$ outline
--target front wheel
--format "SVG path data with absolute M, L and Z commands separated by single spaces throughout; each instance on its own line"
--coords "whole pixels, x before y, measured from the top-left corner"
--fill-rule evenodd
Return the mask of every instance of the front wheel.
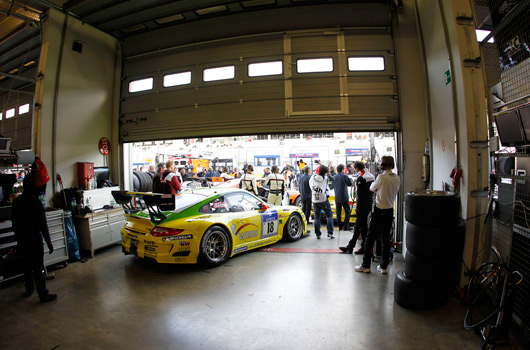
M 213 267 L 218 266 L 225 262 L 228 258 L 230 254 L 231 243 L 230 238 L 226 230 L 218 226 L 211 226 L 204 234 L 201 242 L 200 257 L 202 261 L 205 265 Z
M 294 213 L 290 215 L 290 216 L 287 222 L 284 227 L 283 233 L 283 237 L 288 241 L 292 242 L 297 240 L 301 237 L 303 233 L 304 225 L 301 217 L 298 213 Z

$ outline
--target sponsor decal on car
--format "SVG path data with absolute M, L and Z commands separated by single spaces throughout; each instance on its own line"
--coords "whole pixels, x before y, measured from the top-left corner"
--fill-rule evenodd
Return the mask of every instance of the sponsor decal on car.
M 175 260 L 175 262 L 186 262 L 187 259 L 182 257 L 176 257 Z
M 247 251 L 248 249 L 248 247 L 246 246 L 242 247 L 241 247 L 234 250 L 234 254 L 244 251 Z
M 149 244 L 155 245 L 154 244 L 156 243 L 154 241 L 144 240 L 144 243 Z
M 180 247 L 188 247 L 190 246 L 190 242 L 184 241 L 180 241 L 178 242 Z
M 258 247 L 270 244 L 274 242 L 276 240 L 274 239 L 270 239 L 270 240 L 258 242 L 249 246 L 249 249 L 253 249 Z
M 261 236 L 262 239 L 278 235 L 278 212 L 275 210 L 270 210 L 260 214 L 261 218 L 262 225 Z
M 168 237 L 164 237 L 162 240 L 165 242 L 171 241 L 180 240 L 192 239 L 193 237 L 194 236 L 190 234 L 188 235 L 172 236 Z
M 145 246 L 145 250 L 148 251 L 154 252 L 155 251 L 155 247 L 147 246 Z
M 243 225 L 235 232 L 235 236 L 238 236 L 240 240 L 244 240 L 254 238 L 258 236 L 259 234 L 258 226 L 254 224 L 250 223 L 247 223 Z M 242 232 L 244 231 L 243 230 L 249 230 L 247 231 Z
M 157 254 L 155 253 L 148 252 L 144 252 L 144 257 L 151 258 L 155 258 L 155 259 L 157 258 Z
M 137 240 L 138 238 L 138 236 L 130 234 L 129 232 L 127 235 L 130 239 L 131 238 Z

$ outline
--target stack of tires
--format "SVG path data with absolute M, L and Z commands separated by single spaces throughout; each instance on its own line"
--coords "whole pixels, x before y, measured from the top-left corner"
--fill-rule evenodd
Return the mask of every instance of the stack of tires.
M 142 172 L 134 170 L 133 171 L 133 187 L 135 192 L 151 192 L 152 190 L 152 181 L 154 174 L 153 174 L 149 172 Z
M 406 251 L 404 269 L 397 273 L 394 286 L 394 296 L 396 303 L 408 309 L 421 310 L 433 309 L 444 305 L 458 280 L 461 264 L 464 238 L 465 234 L 465 222 L 460 219 L 460 200 L 454 192 L 438 191 L 407 192 L 405 204 L 406 232 Z

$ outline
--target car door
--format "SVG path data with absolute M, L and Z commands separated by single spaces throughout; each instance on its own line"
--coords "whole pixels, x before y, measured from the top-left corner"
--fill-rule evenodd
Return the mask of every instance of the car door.
M 238 192 L 225 195 L 225 200 L 228 205 L 230 216 L 230 228 L 234 237 L 234 246 L 236 251 L 238 246 L 247 246 L 251 243 L 258 241 L 261 235 L 261 220 L 258 212 L 259 208 L 258 204 L 260 201 L 255 197 L 245 192 Z

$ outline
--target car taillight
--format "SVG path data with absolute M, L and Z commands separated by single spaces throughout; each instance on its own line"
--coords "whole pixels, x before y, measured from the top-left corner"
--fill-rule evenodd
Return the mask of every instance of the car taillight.
M 154 227 L 151 231 L 151 235 L 156 237 L 160 237 L 171 236 L 176 235 L 184 231 L 180 229 L 171 228 L 159 227 Z

